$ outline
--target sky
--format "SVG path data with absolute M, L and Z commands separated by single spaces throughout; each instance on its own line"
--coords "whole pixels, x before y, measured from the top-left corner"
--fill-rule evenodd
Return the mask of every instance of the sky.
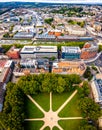
M 43 2 L 56 3 L 102 3 L 102 0 L 0 0 L 0 2 L 7 2 L 16 1 L 29 2 Z

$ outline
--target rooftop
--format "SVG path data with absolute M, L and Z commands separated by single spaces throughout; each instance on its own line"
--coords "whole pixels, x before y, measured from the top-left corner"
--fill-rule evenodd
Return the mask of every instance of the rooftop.
M 53 65 L 52 72 L 55 73 L 68 74 L 76 74 L 83 75 L 84 71 L 85 73 L 86 67 L 86 66 L 83 62 L 79 61 L 62 61 L 58 62 L 54 62 Z
M 69 53 L 81 53 L 81 51 L 79 47 L 74 47 L 62 46 L 61 48 L 62 52 Z
M 57 52 L 57 46 L 24 46 L 22 50 L 21 49 L 21 53 L 29 53 L 42 52 Z
M 102 74 L 97 74 L 94 78 L 94 79 L 91 86 L 92 86 L 93 94 L 96 102 L 101 102 L 102 104 Z

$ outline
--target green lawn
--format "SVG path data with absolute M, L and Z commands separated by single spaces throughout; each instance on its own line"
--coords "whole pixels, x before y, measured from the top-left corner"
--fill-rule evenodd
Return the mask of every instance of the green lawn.
M 25 122 L 24 125 L 24 130 L 40 130 L 40 129 L 44 123 L 43 121 L 28 121 L 30 122 Z
M 50 105 L 50 94 L 48 93 L 41 93 L 37 95 L 33 95 L 32 98 L 42 107 L 45 111 L 49 111 Z
M 47 127 L 43 130 L 51 130 L 49 129 L 51 128 Z
M 52 107 L 53 111 L 56 111 L 67 99 L 72 93 L 73 92 L 65 92 L 60 94 L 56 93 L 52 94 Z
M 62 120 L 64 121 L 59 121 L 59 125 L 65 130 L 78 130 L 79 128 L 79 126 L 82 120 Z
M 56 127 L 53 127 L 53 130 L 60 130 Z
M 60 117 L 78 117 L 82 116 L 82 115 L 79 109 L 78 104 L 79 101 L 78 92 L 72 99 L 65 107 L 66 108 L 63 108 L 61 112 L 59 114 Z
M 43 113 L 27 98 L 29 97 L 25 97 L 25 108 L 26 118 L 34 118 L 37 117 L 35 118 L 44 117 Z

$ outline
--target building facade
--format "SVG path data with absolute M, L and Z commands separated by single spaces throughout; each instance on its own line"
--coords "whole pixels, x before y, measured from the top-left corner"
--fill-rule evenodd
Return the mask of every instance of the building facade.
M 93 95 L 95 102 L 100 103 L 98 104 L 102 104 L 102 74 L 97 74 L 97 75 L 93 77 L 93 79 L 91 83 L 91 87 L 92 89 Z

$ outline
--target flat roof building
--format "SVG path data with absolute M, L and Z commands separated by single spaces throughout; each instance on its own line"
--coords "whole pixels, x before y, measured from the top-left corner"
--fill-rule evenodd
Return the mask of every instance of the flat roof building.
M 73 47 L 63 46 L 61 47 L 62 55 L 62 59 L 70 59 L 68 60 L 76 59 L 80 59 L 80 57 L 81 51 L 79 47 Z
M 20 54 L 21 58 L 42 58 L 49 57 L 47 58 L 56 57 L 57 59 L 57 46 L 24 46 L 21 51 Z

